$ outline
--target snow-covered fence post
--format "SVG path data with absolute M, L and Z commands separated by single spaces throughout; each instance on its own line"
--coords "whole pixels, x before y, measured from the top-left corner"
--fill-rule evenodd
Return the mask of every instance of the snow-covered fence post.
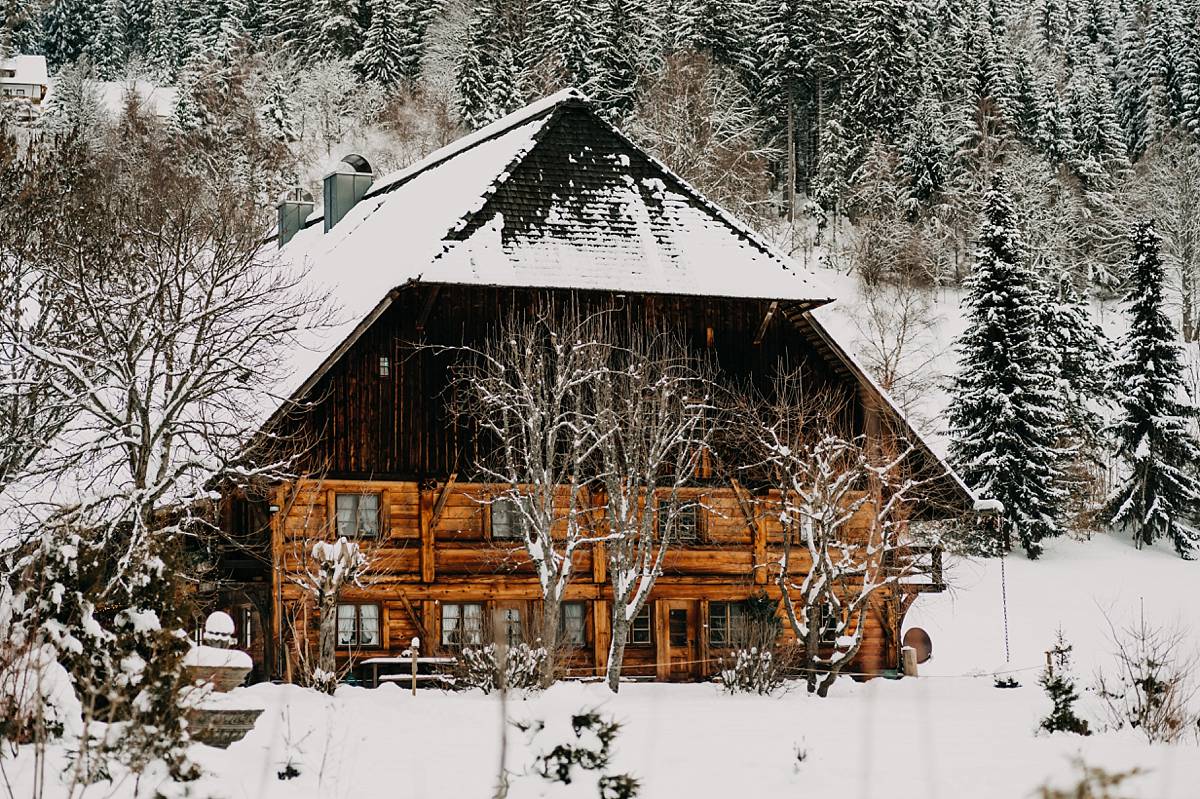
M 415 636 L 411 639 L 410 646 L 411 684 L 411 688 L 412 696 L 416 697 L 417 689 L 418 662 L 420 651 L 420 638 Z

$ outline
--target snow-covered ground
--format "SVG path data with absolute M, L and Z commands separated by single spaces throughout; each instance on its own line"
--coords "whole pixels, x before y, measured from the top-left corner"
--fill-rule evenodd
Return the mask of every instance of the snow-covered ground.
M 1047 780 L 1065 781 L 1074 755 L 1110 769 L 1141 768 L 1144 772 L 1121 794 L 1148 799 L 1194 799 L 1200 792 L 1200 745 L 1150 746 L 1134 731 L 1105 732 L 1086 738 L 1068 734 L 1038 735 L 1035 730 L 1048 705 L 1037 682 L 1038 669 L 1059 625 L 1076 648 L 1076 670 L 1085 689 L 1111 650 L 1105 613 L 1122 622 L 1140 613 L 1187 629 L 1189 647 L 1200 646 L 1200 610 L 1188 589 L 1200 580 L 1200 566 L 1162 550 L 1138 551 L 1124 541 L 1101 535 L 1088 542 L 1055 541 L 1037 563 L 1018 556 L 1005 560 L 1011 661 L 1005 665 L 999 560 L 951 563 L 954 592 L 921 598 L 909 618 L 932 633 L 935 654 L 918 679 L 839 682 L 828 699 L 809 698 L 799 687 L 777 697 L 729 696 L 716 685 L 629 684 L 615 697 L 602 685 L 567 684 L 508 703 L 513 721 L 541 720 L 562 729 L 571 714 L 592 707 L 623 722 L 612 772 L 630 772 L 643 782 L 642 797 L 728 797 L 751 791 L 758 797 L 816 796 L 1024 798 Z M 250 736 L 224 751 L 198 745 L 191 751 L 207 774 L 187 792 L 188 796 L 333 798 L 375 795 L 437 799 L 490 796 L 499 756 L 500 705 L 493 695 L 423 691 L 415 698 L 393 685 L 374 690 L 344 686 L 333 699 L 295 686 L 262 685 L 236 690 L 229 698 L 267 708 Z M 562 739 L 544 733 L 531 747 L 525 734 L 511 728 L 508 757 L 513 797 L 595 797 L 594 777 L 564 788 L 526 773 L 536 754 Z M 30 761 L 26 753 L 5 767 L 21 797 Z M 1022 687 L 1005 691 L 993 688 L 991 671 L 1014 668 Z M 1081 709 L 1095 728 L 1105 720 L 1087 691 Z M 134 783 L 126 781 L 114 792 L 102 785 L 87 795 L 132 797 Z M 290 780 L 277 777 L 289 762 L 300 772 Z

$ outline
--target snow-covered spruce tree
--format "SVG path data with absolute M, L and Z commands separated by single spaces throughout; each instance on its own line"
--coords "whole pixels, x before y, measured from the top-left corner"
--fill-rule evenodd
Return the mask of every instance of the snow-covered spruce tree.
M 594 75 L 588 88 L 590 96 L 606 117 L 615 122 L 621 122 L 632 110 L 639 75 L 633 58 L 636 52 L 636 42 L 632 23 L 625 0 L 610 0 L 603 8 L 602 17 L 596 27 L 596 42 L 593 53 Z
M 97 0 L 59 0 L 48 6 L 43 22 L 43 50 L 52 69 L 73 62 L 83 55 L 96 34 L 97 18 L 100 8 Z
M 1103 421 L 1100 411 L 1111 399 L 1113 392 L 1111 373 L 1114 355 L 1110 340 L 1092 319 L 1086 298 L 1069 275 L 1064 272 L 1058 277 L 1057 286 L 1047 292 L 1048 304 L 1045 325 L 1048 345 L 1059 357 L 1059 397 L 1063 418 L 1062 447 L 1068 453 L 1070 478 L 1078 495 L 1074 510 L 1090 520 L 1101 501 L 1094 494 L 1103 448 Z
M 1075 713 L 1074 704 L 1079 698 L 1075 676 L 1071 667 L 1071 655 L 1072 647 L 1067 643 L 1061 630 L 1058 630 L 1055 646 L 1049 652 L 1050 659 L 1039 680 L 1052 704 L 1051 712 L 1040 722 L 1039 728 L 1047 732 L 1070 732 L 1082 735 L 1090 735 L 1089 724 Z
M 1057 443 L 1063 423 L 1057 388 L 1058 357 L 1049 346 L 1040 324 L 1045 301 L 1040 294 L 1040 284 L 1027 265 L 1013 206 L 1002 178 L 995 177 L 988 192 L 974 270 L 967 282 L 966 311 L 969 326 L 958 341 L 959 365 L 949 417 L 953 436 L 951 452 L 968 484 L 981 495 L 1001 501 L 1006 509 L 997 540 L 978 540 L 980 550 L 997 555 L 1018 542 L 1032 559 L 1041 555 L 1043 540 L 1061 534 L 1060 515 L 1066 492 L 1063 486 L 1063 454 Z
M 1120 387 L 1120 416 L 1112 427 L 1119 453 L 1129 472 L 1106 505 L 1106 515 L 1112 524 L 1131 530 L 1138 548 L 1166 537 L 1182 557 L 1191 558 L 1200 534 L 1195 523 L 1196 503 L 1200 501 L 1200 485 L 1195 472 L 1200 459 L 1200 446 L 1189 428 L 1189 420 L 1197 415 L 1196 407 L 1182 397 L 1183 385 L 1181 356 L 1176 330 L 1164 312 L 1164 270 L 1160 254 L 1160 238 L 1151 221 L 1140 221 L 1131 232 L 1132 264 L 1127 304 L 1130 326 L 1121 343 L 1121 358 L 1116 371 L 1115 384 Z
M 500 487 L 494 496 L 481 498 L 492 507 L 493 519 L 503 508 L 516 523 L 517 533 L 510 545 L 524 548 L 536 570 L 541 596 L 542 619 L 537 632 L 547 653 L 537 679 L 547 688 L 556 676 L 561 607 L 575 574 L 575 554 L 606 538 L 594 529 L 591 497 L 595 487 L 594 461 L 601 437 L 590 403 L 608 365 L 614 344 L 600 316 L 582 316 L 547 301 L 524 313 L 513 312 L 501 322 L 494 336 L 478 348 L 460 353 L 461 359 L 454 368 L 455 414 L 479 428 L 485 444 L 474 466 L 478 480 Z
M 475 5 L 456 67 L 457 109 L 464 122 L 473 129 L 478 129 L 514 110 L 518 101 L 516 68 L 512 50 L 501 24 L 501 16 L 496 0 L 481 0 Z
M 404 51 L 404 37 L 406 20 L 397 13 L 397 5 L 391 0 L 370 0 L 370 22 L 365 35 L 362 49 L 355 55 L 355 63 L 358 71 L 364 79 L 376 82 L 385 87 L 392 87 L 398 84 L 405 75 L 406 55 Z

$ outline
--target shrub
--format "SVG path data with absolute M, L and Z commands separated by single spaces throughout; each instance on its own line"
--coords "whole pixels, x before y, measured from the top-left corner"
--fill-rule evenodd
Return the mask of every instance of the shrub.
M 570 722 L 572 738 L 556 743 L 549 751 L 538 755 L 533 765 L 533 771 L 547 781 L 568 785 L 582 772 L 601 772 L 597 782 L 599 799 L 635 799 L 641 787 L 637 779 L 627 774 L 606 774 L 611 758 L 613 745 L 620 730 L 620 724 L 614 720 L 603 718 L 595 709 L 572 715 Z M 546 724 L 539 722 L 517 723 L 518 728 L 530 735 L 532 745 L 546 730 Z
M 1041 721 L 1040 728 L 1050 733 L 1062 731 L 1085 735 L 1090 735 L 1088 723 L 1077 716 L 1073 707 L 1079 696 L 1076 687 L 1075 677 L 1071 669 L 1071 646 L 1067 644 L 1061 630 L 1057 634 L 1056 644 L 1049 654 L 1050 658 L 1039 681 L 1052 703 L 1051 713 Z
M 1186 637 L 1181 631 L 1149 626 L 1143 620 L 1137 625 L 1118 631 L 1110 625 L 1117 666 L 1114 672 L 1098 674 L 1098 692 L 1106 705 L 1110 721 L 1115 728 L 1129 727 L 1139 730 L 1151 744 L 1177 742 L 1189 733 L 1195 734 L 1197 719 L 1189 706 L 1197 690 L 1189 677 L 1196 665 L 1194 657 L 1187 657 L 1182 650 Z
M 474 648 L 466 648 L 462 650 L 456 675 L 458 687 L 478 688 L 487 693 L 503 688 L 510 689 L 531 689 L 539 686 L 539 675 L 548 654 L 544 648 L 522 643 L 501 648 L 495 644 Z

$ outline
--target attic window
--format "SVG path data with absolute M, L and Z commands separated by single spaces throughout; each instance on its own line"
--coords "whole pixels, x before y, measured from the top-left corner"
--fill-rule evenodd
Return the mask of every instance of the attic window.
M 379 361 L 379 377 L 386 377 L 390 376 L 390 358 L 387 356 L 380 356 Z

